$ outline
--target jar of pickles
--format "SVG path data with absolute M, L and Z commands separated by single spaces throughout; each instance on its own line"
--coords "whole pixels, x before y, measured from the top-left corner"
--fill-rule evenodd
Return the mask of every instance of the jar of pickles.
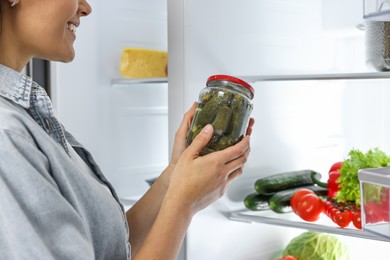
M 225 75 L 213 75 L 208 78 L 205 88 L 201 90 L 196 111 L 187 136 L 187 143 L 191 144 L 194 139 L 197 135 L 207 124 L 211 124 L 214 130 L 212 138 L 200 154 L 203 155 L 216 151 L 222 150 L 237 143 L 244 137 L 250 118 L 253 107 L 252 100 L 254 96 L 254 89 L 246 82 L 236 77 Z

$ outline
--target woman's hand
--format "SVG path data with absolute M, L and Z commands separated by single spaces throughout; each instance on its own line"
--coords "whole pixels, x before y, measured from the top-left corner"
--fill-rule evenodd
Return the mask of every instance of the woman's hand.
M 190 109 L 186 112 L 180 125 L 175 135 L 174 144 L 170 162 L 167 168 L 164 172 L 164 180 L 166 177 L 166 182 L 169 182 L 170 174 L 173 170 L 182 154 L 187 147 L 187 134 L 190 128 L 198 103 L 194 102 Z M 253 126 L 255 122 L 251 117 L 247 128 L 246 135 L 251 136 Z
M 255 122 L 253 118 L 250 118 L 250 119 L 246 133 L 246 135 L 249 135 L 249 137 L 252 133 L 252 129 Z
M 196 137 L 188 148 L 183 152 L 177 163 L 175 168 L 171 174 L 171 178 L 168 190 L 165 199 L 172 206 L 178 207 L 184 211 L 188 210 L 193 214 L 206 207 L 224 194 L 230 182 L 241 174 L 250 152 L 249 136 L 244 137 L 240 142 L 233 146 L 220 151 L 211 153 L 203 156 L 199 156 L 200 152 L 207 144 L 211 138 L 213 133 L 213 129 L 211 125 L 207 125 Z M 253 120 L 251 120 L 250 129 L 253 127 Z
M 198 103 L 194 103 L 192 107 L 186 113 L 176 134 L 171 160 L 170 164 L 152 187 L 128 212 L 128 222 L 131 226 L 130 239 L 132 246 L 133 259 L 150 259 L 157 256 L 163 259 L 175 259 L 193 215 L 200 210 L 206 207 L 224 194 L 230 182 L 241 174 L 250 152 L 249 136 L 252 131 L 254 120 L 250 120 L 247 131 L 247 136 L 234 146 L 203 156 L 199 156 L 200 151 L 206 146 L 213 134 L 213 129 L 211 125 L 206 126 L 196 137 L 191 144 L 187 147 L 186 137 Z
M 187 139 L 186 141 L 187 134 L 190 128 L 191 123 L 195 113 L 197 105 L 197 102 L 194 102 L 192 106 L 190 108 L 185 114 L 181 123 L 175 135 L 173 150 L 172 152 L 170 164 L 175 165 L 176 165 L 177 162 L 179 158 L 187 146 Z
M 187 147 L 187 142 L 186 138 L 198 104 L 197 102 L 194 102 L 190 109 L 186 112 L 180 125 L 179 128 L 176 133 L 175 138 L 170 164 L 175 165 L 183 152 Z M 250 118 L 250 119 L 246 133 L 246 135 L 251 135 L 252 131 L 252 128 L 255 122 L 253 118 Z

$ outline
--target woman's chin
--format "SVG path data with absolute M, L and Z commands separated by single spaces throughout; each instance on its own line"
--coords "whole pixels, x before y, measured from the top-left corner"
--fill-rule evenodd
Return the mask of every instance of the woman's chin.
M 52 61 L 62 62 L 64 63 L 68 63 L 74 60 L 75 56 L 75 51 L 72 47 L 72 49 L 69 49 L 65 52 L 59 53 L 58 51 L 55 55 L 51 55 L 45 58 L 44 59 Z
M 73 61 L 74 59 L 74 57 L 70 59 L 66 59 L 59 61 L 65 63 L 69 63 Z
M 74 60 L 75 56 L 74 52 L 73 54 L 64 56 L 62 57 L 58 57 L 60 58 L 55 59 L 55 61 L 66 63 L 72 62 Z

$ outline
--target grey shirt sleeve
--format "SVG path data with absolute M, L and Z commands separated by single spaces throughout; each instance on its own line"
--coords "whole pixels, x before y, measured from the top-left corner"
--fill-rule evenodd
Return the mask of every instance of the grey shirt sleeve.
M 94 252 L 87 227 L 75 209 L 66 201 L 57 185 L 50 174 L 50 163 L 38 148 L 34 141 L 14 132 L 3 130 L 0 134 L 0 215 L 0 254 L 2 259 L 94 259 Z

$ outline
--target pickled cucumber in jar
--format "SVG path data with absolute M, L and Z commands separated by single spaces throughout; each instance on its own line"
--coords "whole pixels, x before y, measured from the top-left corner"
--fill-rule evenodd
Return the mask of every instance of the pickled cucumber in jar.
M 242 80 L 228 75 L 215 75 L 208 78 L 206 86 L 200 93 L 197 108 L 189 131 L 187 135 L 187 143 L 191 144 L 193 140 L 206 124 L 211 124 L 214 130 L 213 135 L 206 147 L 202 150 L 201 155 L 207 154 L 211 152 L 222 150 L 237 143 L 244 137 L 249 121 L 251 112 L 253 108 L 252 99 L 254 95 L 254 90 L 249 84 Z

